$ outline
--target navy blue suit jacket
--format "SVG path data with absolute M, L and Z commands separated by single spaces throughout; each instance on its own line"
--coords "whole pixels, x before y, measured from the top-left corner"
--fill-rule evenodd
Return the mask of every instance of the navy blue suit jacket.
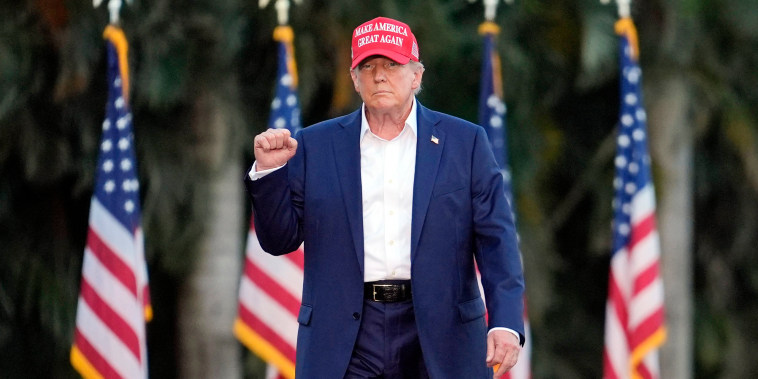
M 485 364 L 487 326 L 485 320 L 485 309 L 476 280 L 474 260 L 481 271 L 490 327 L 507 327 L 519 332 L 523 341 L 523 277 L 514 224 L 509 205 L 504 195 L 503 182 L 484 130 L 475 124 L 425 108 L 418 104 L 417 150 L 413 195 L 411 246 L 411 274 L 414 310 L 424 359 L 431 378 L 491 378 L 492 372 Z M 270 254 L 279 255 L 294 251 L 304 242 L 305 255 L 302 303 L 299 314 L 296 372 L 298 378 L 343 378 L 358 332 L 363 301 L 363 278 L 364 252 L 359 134 L 361 126 L 361 115 L 359 111 L 311 126 L 297 133 L 298 151 L 285 167 L 255 181 L 245 178 L 252 199 L 256 231 L 261 245 Z

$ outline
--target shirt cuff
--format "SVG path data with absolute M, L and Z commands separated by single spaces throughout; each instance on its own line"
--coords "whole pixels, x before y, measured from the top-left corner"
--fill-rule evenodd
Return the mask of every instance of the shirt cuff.
M 250 171 L 249 171 L 248 175 L 251 180 L 251 181 L 255 181 L 281 168 L 285 166 L 287 164 L 274 168 L 265 170 L 257 171 L 256 172 L 257 165 L 257 161 L 253 163 L 253 164 Z
M 520 334 L 514 330 L 510 329 L 511 328 L 499 327 L 494 327 L 488 331 L 488 335 L 493 331 L 498 330 L 502 330 L 507 331 L 515 335 L 520 345 L 521 338 Z

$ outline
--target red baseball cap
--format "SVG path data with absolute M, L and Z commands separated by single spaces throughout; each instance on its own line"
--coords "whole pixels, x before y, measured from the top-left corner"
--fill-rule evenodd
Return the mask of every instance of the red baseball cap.
M 375 55 L 379 55 L 384 56 L 400 64 L 407 64 L 410 60 L 419 61 L 419 51 L 416 39 L 408 25 L 396 20 L 384 17 L 379 17 L 361 24 L 354 30 L 352 38 L 352 45 L 351 49 L 352 59 L 351 69 L 356 67 L 360 62 L 369 57 Z

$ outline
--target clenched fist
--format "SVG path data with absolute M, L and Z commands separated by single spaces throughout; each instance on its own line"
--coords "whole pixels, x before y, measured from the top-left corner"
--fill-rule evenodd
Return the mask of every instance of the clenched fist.
M 288 129 L 269 129 L 254 138 L 254 153 L 256 161 L 256 171 L 261 171 L 282 166 L 290 159 L 294 156 L 297 149 L 297 141 L 292 137 Z

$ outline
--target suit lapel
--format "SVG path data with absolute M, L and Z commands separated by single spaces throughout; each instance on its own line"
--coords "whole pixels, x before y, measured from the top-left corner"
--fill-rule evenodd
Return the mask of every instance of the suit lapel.
M 411 246 L 411 263 L 415 258 L 420 237 L 435 181 L 445 141 L 445 133 L 436 127 L 440 119 L 432 112 L 418 104 L 418 122 L 417 129 L 418 133 L 413 195 Z
M 362 193 L 360 169 L 360 143 L 359 139 L 361 124 L 361 109 L 349 115 L 340 122 L 341 127 L 336 130 L 333 139 L 334 156 L 339 180 L 348 219 L 351 234 L 361 271 L 362 276 L 364 272 L 364 248 L 362 208 Z

